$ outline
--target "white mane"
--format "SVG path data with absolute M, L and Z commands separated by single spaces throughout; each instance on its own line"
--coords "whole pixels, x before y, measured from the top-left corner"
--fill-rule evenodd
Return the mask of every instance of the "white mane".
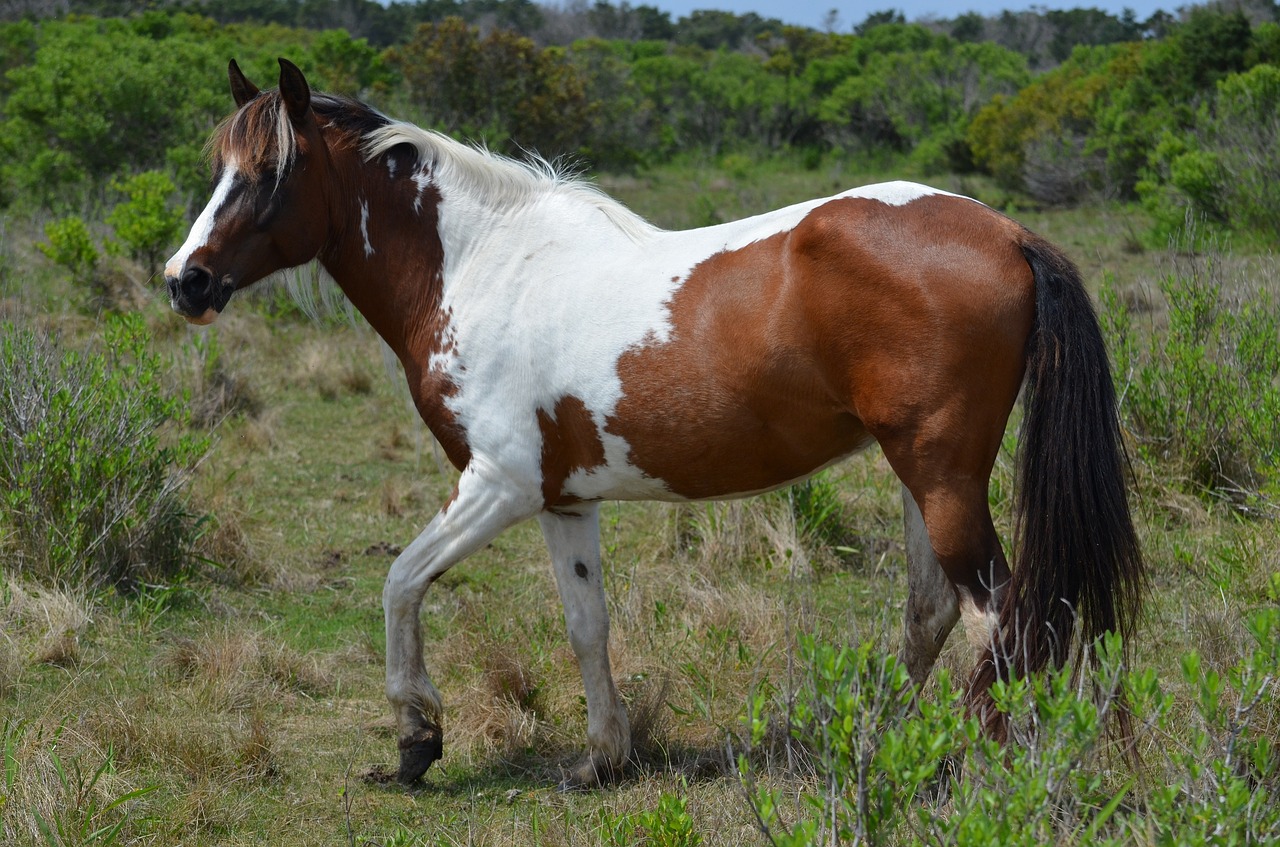
M 486 150 L 461 143 L 441 133 L 424 129 L 405 122 L 393 121 L 386 126 L 369 133 L 365 139 L 363 151 L 367 159 L 372 159 L 401 144 L 408 144 L 417 151 L 420 163 L 430 166 L 444 181 L 462 184 L 477 196 L 495 204 L 518 205 L 530 203 L 552 191 L 564 192 L 595 208 L 632 241 L 641 242 L 658 229 L 590 183 L 573 174 L 565 172 L 541 157 L 530 154 L 528 161 L 519 161 Z

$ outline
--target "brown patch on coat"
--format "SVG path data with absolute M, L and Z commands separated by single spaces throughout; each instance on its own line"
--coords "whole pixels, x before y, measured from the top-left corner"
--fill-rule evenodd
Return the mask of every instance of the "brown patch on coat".
M 582 399 L 571 395 L 560 397 L 550 414 L 540 407 L 535 413 L 542 438 L 541 463 L 544 508 L 572 505 L 580 500 L 563 492 L 564 484 L 573 473 L 580 470 L 588 470 L 605 465 L 604 446 L 594 419 Z
M 350 151 L 346 167 L 365 167 L 364 179 L 376 186 L 365 195 L 370 207 L 367 222 L 369 241 L 375 248 L 371 256 L 365 252 L 363 239 L 347 238 L 336 241 L 346 249 L 323 256 L 326 267 L 343 286 L 344 293 L 393 350 L 402 363 L 415 407 L 453 465 L 462 471 L 472 457 L 465 432 L 446 402 L 460 390 L 447 373 L 429 366 L 434 354 L 455 352 L 450 310 L 442 309 L 444 252 L 438 228 L 441 193 L 433 183 L 421 192 L 410 176 L 415 170 L 400 163 L 396 176 L 389 175 L 383 162 L 365 166 L 357 150 Z M 346 227 L 354 227 L 361 217 L 358 204 L 351 202 Z
M 801 477 L 875 439 L 892 441 L 906 455 L 941 442 L 958 445 L 963 472 L 987 476 L 1022 376 L 1023 356 L 1032 316 L 1031 276 L 1017 245 L 1022 228 L 977 203 L 958 198 L 931 195 L 900 207 L 858 197 L 832 201 L 815 209 L 793 229 L 702 261 L 670 300 L 671 340 L 630 349 L 617 363 L 624 394 L 605 429 L 629 442 L 631 462 L 682 497 L 705 498 L 765 490 Z M 973 445 L 955 433 L 976 426 Z

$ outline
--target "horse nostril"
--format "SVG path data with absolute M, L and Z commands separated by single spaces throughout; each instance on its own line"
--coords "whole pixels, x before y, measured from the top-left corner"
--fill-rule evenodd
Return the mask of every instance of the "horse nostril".
M 166 276 L 165 279 L 169 295 L 173 299 L 178 296 L 179 286 L 179 279 L 175 276 Z
M 186 267 L 180 279 L 180 288 L 189 295 L 200 293 L 206 293 L 211 289 L 213 281 L 212 273 L 206 269 L 197 265 Z

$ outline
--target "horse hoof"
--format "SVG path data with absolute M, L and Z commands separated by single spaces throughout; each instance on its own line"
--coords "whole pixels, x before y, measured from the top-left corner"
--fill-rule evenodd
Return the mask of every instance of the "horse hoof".
M 435 726 L 427 726 L 420 729 L 413 734 L 399 741 L 400 760 L 397 781 L 404 785 L 411 785 L 417 781 L 435 761 L 441 758 L 443 750 L 442 730 Z
M 619 767 L 588 754 L 580 763 L 570 770 L 557 787 L 558 792 L 565 793 L 587 791 L 612 784 L 620 778 L 623 770 Z

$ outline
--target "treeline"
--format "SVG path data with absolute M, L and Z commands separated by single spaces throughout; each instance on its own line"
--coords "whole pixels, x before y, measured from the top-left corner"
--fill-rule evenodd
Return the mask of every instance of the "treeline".
M 848 33 L 808 29 L 719 12 L 696 13 L 669 30 L 670 18 L 653 8 L 606 4 L 550 9 L 519 0 L 432 0 L 413 4 L 279 0 L 223 1 L 201 9 L 255 21 L 222 23 L 207 15 L 165 9 L 117 17 L 34 18 L 0 25 L 0 203 L 77 211 L 111 200 L 113 180 L 146 170 L 165 170 L 193 202 L 206 191 L 199 151 L 210 129 L 229 109 L 224 66 L 232 55 L 263 85 L 274 81 L 276 55 L 290 56 L 323 89 L 360 96 L 394 114 L 505 150 L 535 149 L 550 157 L 568 155 L 599 169 L 635 168 L 683 156 L 786 151 L 812 165 L 833 154 L 922 176 L 944 171 L 990 173 L 1006 188 L 1052 204 L 1100 196 L 1144 200 L 1165 223 L 1180 221 L 1188 208 L 1220 225 L 1269 230 L 1280 220 L 1272 188 L 1280 175 L 1280 30 L 1273 5 L 1249 10 L 1192 9 L 1180 18 L 1141 22 L 1092 10 L 1035 13 L 1037 21 L 1059 21 L 1053 36 L 1017 50 L 995 38 L 1018 14 L 908 25 L 894 12 L 875 13 Z M 364 15 L 464 13 L 406 25 L 389 47 L 342 29 L 313 29 L 296 23 L 347 10 L 357 33 Z M 596 21 L 597 32 L 637 32 L 654 36 L 580 37 L 555 44 L 531 37 L 552 13 Z M 516 28 L 500 25 L 503 16 L 530 18 Z M 110 13 L 113 2 L 72 4 Z
M 1280 72 L 1280 26 L 1271 22 L 1253 28 L 1243 14 L 1196 9 L 1164 39 L 1099 48 L 1077 48 L 1064 64 L 1036 78 L 1013 97 L 998 95 L 972 120 L 966 139 L 976 165 L 1010 188 L 1022 190 L 1043 201 L 1062 205 L 1097 195 L 1141 199 L 1165 231 L 1181 227 L 1188 211 L 1212 224 L 1280 234 Z
M 103 17 L 127 16 L 145 10 L 184 11 L 202 15 L 223 23 L 256 23 L 308 29 L 341 29 L 382 49 L 409 39 L 417 25 L 456 17 L 485 29 L 509 29 L 534 40 L 539 46 L 566 45 L 583 38 L 669 41 L 712 49 L 749 47 L 756 38 L 776 33 L 785 25 L 776 19 L 709 9 L 698 10 L 678 19 L 652 5 L 580 0 L 542 4 L 526 0 L 394 0 L 386 3 L 373 0 L 156 0 L 143 4 L 118 0 L 14 0 L 0 5 L 0 19 L 60 17 L 72 13 Z M 1028 56 L 1032 67 L 1064 61 L 1075 44 L 1101 44 L 1163 36 L 1178 18 L 1160 9 L 1142 21 L 1129 9 L 1117 17 L 1097 8 L 1057 10 L 1034 8 L 1019 12 L 1009 11 L 987 17 L 970 11 L 951 19 L 930 20 L 930 28 L 961 41 L 991 41 Z M 852 29 L 857 35 L 884 23 L 905 23 L 902 13 L 889 9 L 871 14 Z M 1273 0 L 1236 0 L 1235 9 L 1247 1 L 1252 15 L 1264 18 L 1273 12 Z M 833 8 L 821 28 L 831 32 L 850 29 Z

